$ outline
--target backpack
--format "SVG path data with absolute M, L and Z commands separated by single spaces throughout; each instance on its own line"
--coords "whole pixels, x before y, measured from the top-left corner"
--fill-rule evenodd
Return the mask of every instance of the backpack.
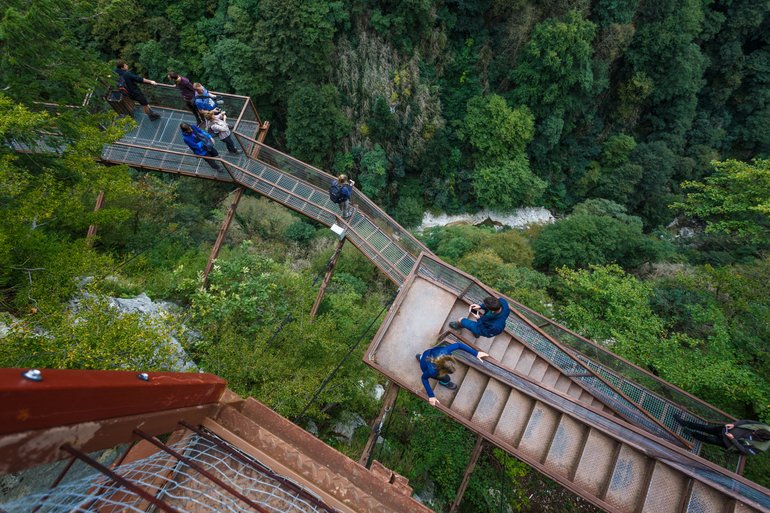
M 334 180 L 331 184 L 329 191 L 329 197 L 331 201 L 338 204 L 345 200 L 342 194 L 342 189 L 338 181 Z
M 117 87 L 119 91 L 126 95 L 129 95 L 129 92 L 125 78 L 122 74 L 118 74 Z

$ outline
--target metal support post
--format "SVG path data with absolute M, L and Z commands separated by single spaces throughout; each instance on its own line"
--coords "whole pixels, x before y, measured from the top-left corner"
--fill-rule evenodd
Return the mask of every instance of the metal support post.
M 204 272 L 204 287 L 208 286 L 208 280 L 209 274 L 217 257 L 223 243 L 227 230 L 228 230 L 239 202 L 244 192 L 244 187 L 240 187 L 234 191 L 235 193 L 233 200 L 225 215 L 214 245 L 212 248 L 211 253 Z
M 382 407 L 379 413 L 372 423 L 372 431 L 359 459 L 359 463 L 367 468 L 371 466 L 374 449 L 387 415 L 393 407 L 397 398 L 400 387 L 392 381 L 390 381 L 384 394 Z
M 449 513 L 455 513 L 459 507 L 468 484 L 471 475 L 475 467 L 483 447 L 483 437 L 477 435 L 475 446 L 471 454 L 471 456 L 466 468 L 465 473 L 456 494 L 455 500 L 450 508 Z
M 325 293 L 325 290 L 331 277 L 337 261 L 342 250 L 345 240 L 344 236 L 338 241 L 336 249 L 327 266 L 327 269 L 314 303 L 311 309 L 310 316 L 311 320 L 315 317 Z
M 86 241 L 87 245 L 91 246 L 93 242 L 93 238 L 95 237 L 97 230 L 97 225 L 94 224 L 89 226 L 86 237 Z M 104 205 L 104 190 L 100 190 L 95 204 L 94 213 L 102 209 Z

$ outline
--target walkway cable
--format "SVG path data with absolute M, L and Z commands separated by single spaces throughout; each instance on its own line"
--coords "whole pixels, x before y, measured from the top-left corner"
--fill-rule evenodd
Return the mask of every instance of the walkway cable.
M 301 413 L 295 418 L 295 423 L 306 416 L 305 415 L 310 407 L 333 378 L 352 353 L 358 346 L 363 339 L 380 316 L 388 309 L 395 299 L 400 289 L 397 289 L 378 314 L 375 316 L 356 342 L 351 346 L 337 365 L 332 371 L 324 380 L 316 391 L 314 395 L 303 409 Z

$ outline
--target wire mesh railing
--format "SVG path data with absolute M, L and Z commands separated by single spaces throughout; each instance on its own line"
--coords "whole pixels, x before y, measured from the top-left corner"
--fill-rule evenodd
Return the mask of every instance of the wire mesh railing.
M 653 401 L 643 396 L 647 391 L 657 395 L 659 401 L 667 400 L 680 405 L 701 418 L 718 422 L 736 420 L 728 414 L 642 369 L 595 343 L 577 334 L 535 311 L 515 301 L 511 301 L 510 306 L 528 319 L 541 330 L 568 347 L 578 352 L 582 361 L 612 381 L 617 381 L 619 386 L 628 390 L 628 394 L 638 395 L 644 400 Z M 663 407 L 657 403 L 655 407 Z

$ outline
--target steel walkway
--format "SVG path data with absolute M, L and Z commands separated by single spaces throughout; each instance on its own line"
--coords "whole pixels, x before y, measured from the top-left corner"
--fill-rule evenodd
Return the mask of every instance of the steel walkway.
M 175 89 L 159 87 L 153 89 L 152 103 L 158 106 L 163 118 L 154 124 L 137 111 L 138 126 L 119 141 L 104 148 L 101 160 L 111 163 L 238 184 L 284 205 L 327 226 L 337 225 L 346 229 L 346 237 L 396 285 L 403 286 L 421 254 L 431 254 L 424 246 L 358 190 L 354 190 L 353 197 L 356 213 L 347 222 L 339 217 L 338 207 L 329 200 L 327 190 L 333 176 L 256 141 L 261 123 L 249 98 L 223 94 L 229 113 L 239 112 L 234 128 L 235 136 L 245 152 L 236 156 L 223 154 L 218 160 L 222 167 L 220 171 L 212 170 L 204 160 L 192 154 L 180 138 L 178 125 L 180 121 L 194 122 L 192 115 L 182 107 Z M 517 313 L 509 318 L 507 329 L 508 342 L 489 341 L 489 352 L 495 355 L 513 345 L 521 346 L 525 359 L 537 364 L 527 370 L 544 385 L 562 391 L 586 404 L 601 407 L 607 414 L 617 416 L 665 440 L 698 454 L 701 446 L 687 435 L 674 420 L 674 414 L 697 420 L 730 421 L 732 417 L 667 383 L 510 299 L 512 310 Z M 453 292 L 458 302 L 452 308 L 463 308 L 493 292 L 472 278 L 432 257 L 424 260 L 417 272 Z M 735 469 L 736 461 L 718 460 L 725 455 L 718 453 L 715 462 Z

